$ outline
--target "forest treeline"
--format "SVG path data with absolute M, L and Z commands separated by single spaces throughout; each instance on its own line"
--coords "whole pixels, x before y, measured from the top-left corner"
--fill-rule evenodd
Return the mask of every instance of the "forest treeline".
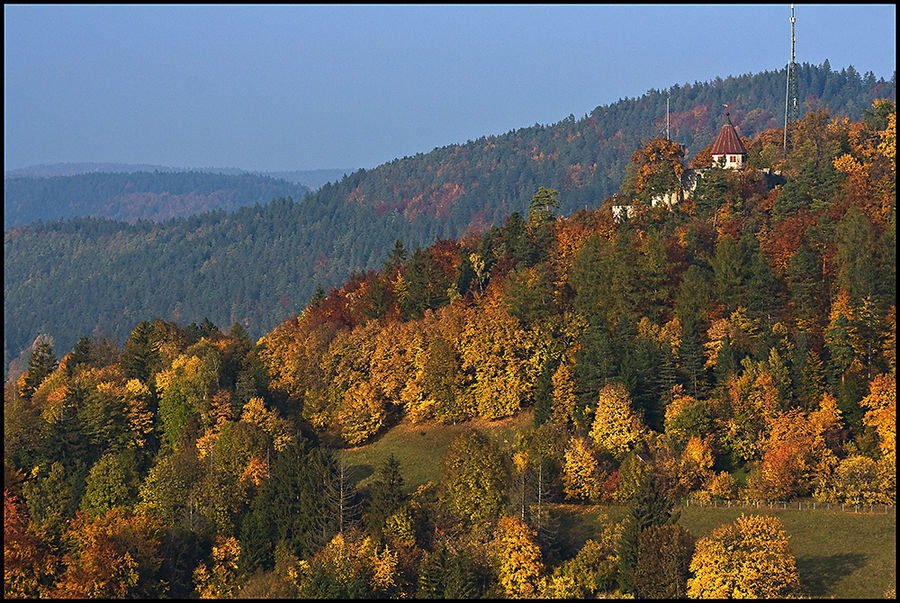
M 398 238 L 411 249 L 504 223 L 514 210 L 524 214 L 535 190 L 542 185 L 560 191 L 560 212 L 567 216 L 577 209 L 596 208 L 618 189 L 634 149 L 663 130 L 667 96 L 671 96 L 670 137 L 687 146 L 690 156 L 712 143 L 723 122 L 722 105 L 728 103 L 732 122 L 749 138 L 780 124 L 784 99 L 784 70 L 678 86 L 600 107 L 578 120 L 571 116 L 556 124 L 525 128 L 392 161 L 374 169 L 357 171 L 303 199 L 259 191 L 257 205 L 228 213 L 220 211 L 153 224 L 124 224 L 84 218 L 6 230 L 4 245 L 4 376 L 11 361 L 27 353 L 38 335 L 51 335 L 58 349 L 71 349 L 80 333 L 106 334 L 123 343 L 134 324 L 148 316 L 189 323 L 208 318 L 217 324 L 241 322 L 256 339 L 305 306 L 319 284 L 326 289 L 344 282 L 352 272 L 377 268 Z M 826 64 L 798 66 L 798 87 L 809 106 L 828 107 L 833 115 L 858 119 L 876 98 L 894 98 L 896 82 L 859 74 L 851 67 L 835 72 Z M 68 182 L 93 182 L 89 175 Z
M 4 177 L 4 229 L 29 224 L 36 221 L 49 222 L 80 217 L 95 217 L 130 223 L 143 220 L 156 222 L 218 210 L 231 211 L 241 207 L 251 206 L 279 197 L 301 197 L 309 191 L 308 187 L 269 177 L 249 174 L 232 175 L 203 172 L 140 171 L 127 173 L 93 173 L 39 178 L 23 177 Z
M 632 207 L 631 217 L 617 222 L 610 206 L 560 215 L 565 192 L 538 185 L 526 209 L 485 230 L 408 249 L 398 240 L 375 269 L 357 273 L 342 285 L 316 291 L 305 308 L 254 343 L 239 322 L 225 333 L 209 320 L 185 325 L 156 318 L 136 322 L 122 349 L 112 339 L 84 336 L 59 361 L 49 340 L 39 341 L 24 373 L 4 391 L 4 587 L 6 596 L 157 597 L 588 597 L 608 595 L 661 598 L 745 596 L 767 598 L 803 595 L 788 537 L 776 518 L 747 515 L 698 539 L 678 523 L 675 501 L 686 495 L 712 500 L 811 500 L 894 504 L 896 496 L 896 104 L 880 99 L 857 122 L 812 109 L 792 127 L 786 153 L 780 128 L 746 140 L 748 168 L 740 172 L 713 167 L 700 172 L 694 193 L 671 209 L 652 200 L 675 187 L 685 162 L 683 147 L 658 137 L 634 148 L 617 200 Z M 336 450 L 373 441 L 393 425 L 498 419 L 532 412 L 534 425 L 513 441 L 500 443 L 474 429 L 452 441 L 441 462 L 440 479 L 413 490 L 404 487 L 403 466 L 390 457 L 367 487 L 357 488 Z M 551 503 L 613 502 L 629 506 L 623 522 L 600 520 L 598 531 L 578 551 L 561 551 Z

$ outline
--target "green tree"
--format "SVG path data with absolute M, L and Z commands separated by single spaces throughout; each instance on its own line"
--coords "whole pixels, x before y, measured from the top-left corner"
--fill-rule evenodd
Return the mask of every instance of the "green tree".
M 159 358 L 153 325 L 147 321 L 142 321 L 136 325 L 125 344 L 120 363 L 127 377 L 136 378 L 145 383 L 149 383 L 150 376 L 156 369 Z
M 36 344 L 29 360 L 28 369 L 24 376 L 23 386 L 21 393 L 26 399 L 30 399 L 35 391 L 47 376 L 51 374 L 58 366 L 58 361 L 52 350 L 52 345 L 48 339 L 42 337 Z
M 419 570 L 416 597 L 422 599 L 470 599 L 476 594 L 475 585 L 477 577 L 471 562 L 465 553 L 453 551 L 445 544 L 441 544 L 435 551 L 426 555 L 422 561 Z
M 105 514 L 107 510 L 116 507 L 130 510 L 136 501 L 138 492 L 138 468 L 135 462 L 134 454 L 129 452 L 123 452 L 116 454 L 106 454 L 97 461 L 91 469 L 87 478 L 85 492 L 81 502 L 81 509 L 94 516 Z
M 504 507 L 503 486 L 505 479 L 505 472 L 500 460 L 499 452 L 491 440 L 474 430 L 455 438 L 444 454 L 441 465 L 441 480 L 447 506 L 451 513 L 469 525 L 478 524 L 498 516 Z
M 392 514 L 400 509 L 405 499 L 405 495 L 403 491 L 404 482 L 399 463 L 392 453 L 379 470 L 379 477 L 370 487 L 369 505 L 366 515 L 366 520 L 369 531 L 376 535 L 381 533 L 385 522 Z
M 628 508 L 618 546 L 619 562 L 618 582 L 622 592 L 635 593 L 635 572 L 641 548 L 641 536 L 644 530 L 653 526 L 662 526 L 676 523 L 680 513 L 673 513 L 674 503 L 661 491 L 661 484 L 651 471 L 644 479 L 641 486 L 635 494 Z
M 649 526 L 642 531 L 640 537 L 639 551 L 634 571 L 635 598 L 650 599 L 686 599 L 687 581 L 690 576 L 690 564 L 694 553 L 695 539 L 688 530 L 677 524 Z
M 559 206 L 558 191 L 554 189 L 548 189 L 541 186 L 533 196 L 530 203 L 528 217 L 528 223 L 541 223 L 551 221 L 555 218 Z

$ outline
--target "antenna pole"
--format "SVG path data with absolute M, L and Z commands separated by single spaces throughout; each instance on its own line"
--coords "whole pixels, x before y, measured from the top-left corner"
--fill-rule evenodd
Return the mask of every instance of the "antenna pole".
M 786 90 L 785 113 L 785 118 L 783 144 L 783 151 L 786 158 L 787 152 L 787 134 L 789 118 L 789 110 L 791 98 L 792 86 L 793 83 L 793 98 L 794 112 L 796 112 L 797 106 L 796 76 L 795 69 L 795 28 L 794 5 L 791 3 L 791 15 L 790 19 L 791 27 L 791 60 L 787 67 Z
M 666 120 L 666 136 L 667 140 L 670 139 L 669 132 L 669 95 L 667 92 L 667 99 Z

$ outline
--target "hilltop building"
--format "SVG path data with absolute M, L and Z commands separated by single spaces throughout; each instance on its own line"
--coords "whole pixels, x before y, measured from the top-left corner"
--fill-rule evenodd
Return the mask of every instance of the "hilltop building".
M 664 203 L 670 211 L 675 205 L 689 198 L 696 187 L 698 176 L 713 166 L 740 171 L 746 167 L 747 151 L 730 119 L 730 113 L 726 113 L 726 119 L 711 149 L 712 166 L 684 170 L 679 188 L 653 197 L 650 202 L 653 207 Z M 632 215 L 634 209 L 629 205 L 617 205 L 612 207 L 613 215 L 617 221 Z
M 726 122 L 722 127 L 718 136 L 711 150 L 712 160 L 714 164 L 720 164 L 726 169 L 742 170 L 744 168 L 747 154 L 746 150 L 730 120 L 730 114 L 726 112 Z

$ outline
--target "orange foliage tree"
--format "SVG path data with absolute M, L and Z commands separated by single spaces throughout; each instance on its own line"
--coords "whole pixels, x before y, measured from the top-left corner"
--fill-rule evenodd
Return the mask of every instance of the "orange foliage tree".
M 47 544 L 35 531 L 24 503 L 8 490 L 4 490 L 4 598 L 35 598 L 48 596 L 53 584 L 59 561 L 56 555 L 51 553 Z

